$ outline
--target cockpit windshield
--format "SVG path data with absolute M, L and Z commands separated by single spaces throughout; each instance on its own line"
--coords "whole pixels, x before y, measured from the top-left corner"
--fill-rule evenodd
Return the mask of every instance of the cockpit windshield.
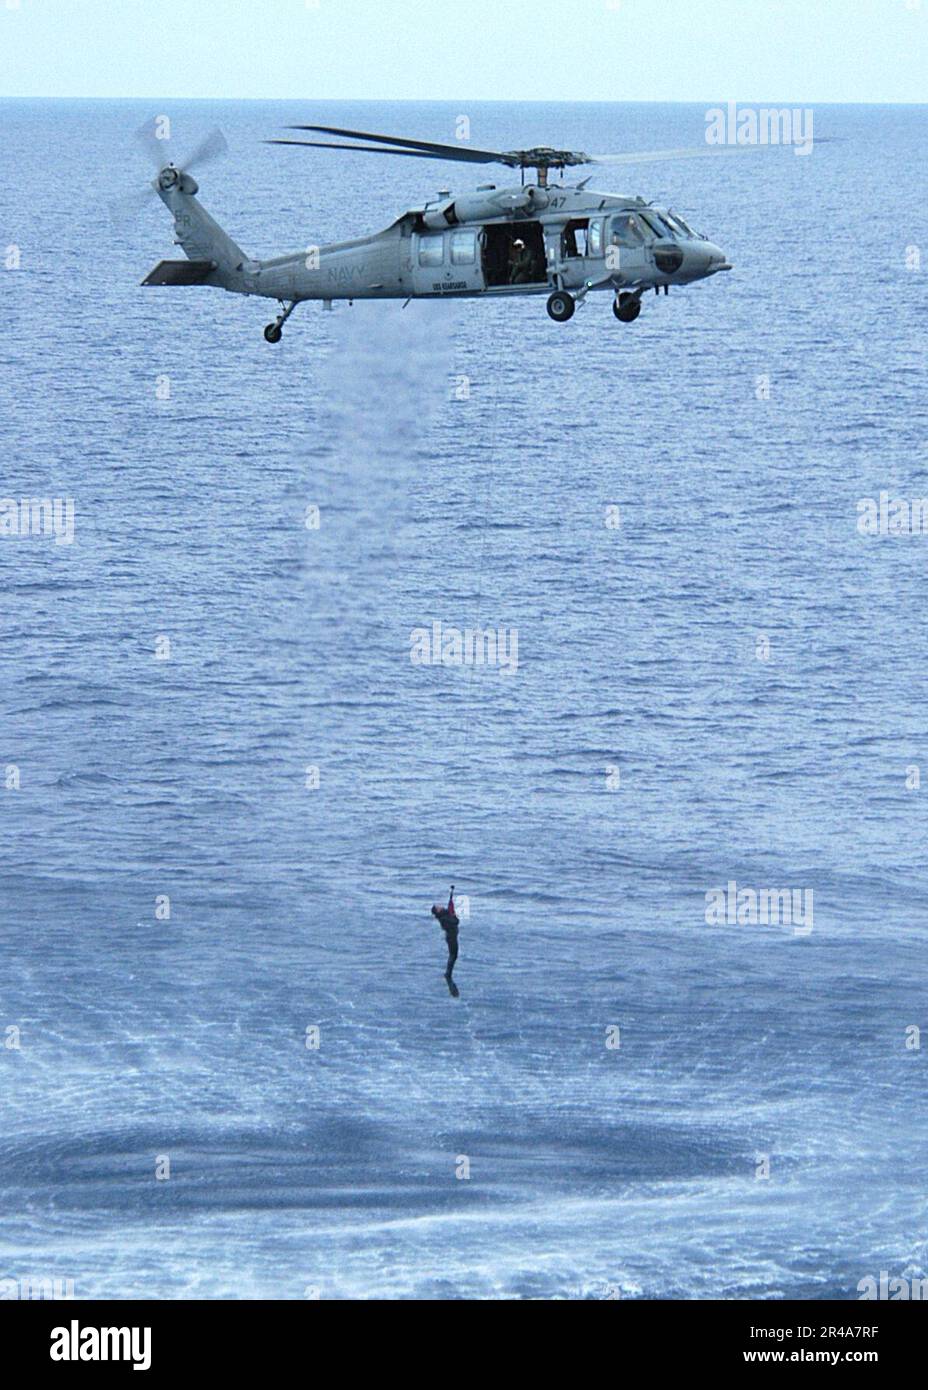
M 663 217 L 652 209 L 648 209 L 647 213 L 642 213 L 643 220 L 653 233 L 660 239 L 675 239 L 677 234 Z
M 697 234 L 688 226 L 682 217 L 675 213 L 667 212 L 664 216 L 665 220 L 681 234 L 689 239 L 698 240 Z

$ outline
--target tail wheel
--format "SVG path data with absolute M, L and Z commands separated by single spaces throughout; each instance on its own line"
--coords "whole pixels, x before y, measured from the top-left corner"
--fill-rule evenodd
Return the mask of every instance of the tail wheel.
M 271 344 L 275 344 L 280 342 L 282 337 L 282 327 L 276 323 L 271 323 L 264 330 L 264 336 L 267 342 Z
M 550 317 L 557 322 L 567 322 L 574 314 L 576 306 L 574 298 L 568 292 L 558 291 L 551 294 L 547 302 L 547 311 Z
M 618 320 L 624 323 L 634 322 L 639 316 L 641 312 L 641 304 L 640 297 L 632 293 L 624 292 L 613 302 L 613 312 Z

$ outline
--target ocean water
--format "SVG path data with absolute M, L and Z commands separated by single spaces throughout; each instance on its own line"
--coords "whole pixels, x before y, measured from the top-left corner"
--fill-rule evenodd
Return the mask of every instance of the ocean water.
M 924 191 L 925 108 L 816 108 L 816 150 L 600 171 L 593 186 L 667 201 L 728 252 L 735 273 L 646 302 L 636 325 L 620 326 L 599 294 L 565 327 L 549 321 L 542 301 L 302 306 L 274 349 L 260 335 L 274 307 L 208 290 L 141 290 L 137 282 L 172 248 L 171 220 L 154 197 L 136 219 L 108 207 L 150 175 L 131 134 L 148 115 L 170 114 L 180 152 L 220 124 L 231 156 L 201 174 L 201 201 L 254 256 L 375 230 L 420 198 L 483 181 L 457 166 L 261 145 L 299 119 L 447 140 L 465 112 L 476 144 L 616 150 L 699 144 L 705 111 L 690 106 L 3 102 L 0 247 L 19 247 L 20 268 L 0 273 L 0 495 L 74 498 L 74 544 L 33 537 L 0 539 L 0 1032 L 0 1279 L 71 1278 L 78 1297 L 854 1298 L 864 1276 L 926 1272 L 925 1052 L 905 1045 L 926 1014 L 926 790 L 906 787 L 928 754 L 925 712 L 925 537 L 861 537 L 859 498 L 926 495 L 925 272 L 906 267 L 928 244 Z M 518 670 L 413 665 L 409 634 L 433 623 L 518 629 Z M 706 923 L 706 892 L 730 883 L 814 893 L 813 930 Z M 427 912 L 452 881 L 466 901 L 456 1002 L 444 989 L 442 936 Z

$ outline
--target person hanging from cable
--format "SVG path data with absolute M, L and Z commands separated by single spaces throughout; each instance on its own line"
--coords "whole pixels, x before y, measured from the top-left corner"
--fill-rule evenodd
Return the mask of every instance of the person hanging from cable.
M 448 949 L 448 960 L 445 976 L 452 994 L 456 992 L 452 976 L 453 969 L 458 956 L 458 935 L 459 919 L 455 911 L 454 900 L 454 885 L 452 885 L 447 907 L 443 908 L 438 905 L 432 905 L 431 913 L 443 928 Z

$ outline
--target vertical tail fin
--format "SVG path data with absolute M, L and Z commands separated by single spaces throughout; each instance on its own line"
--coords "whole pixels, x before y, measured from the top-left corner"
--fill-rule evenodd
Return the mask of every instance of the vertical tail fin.
M 240 271 L 249 258 L 197 200 L 198 185 L 191 176 L 169 167 L 160 174 L 156 184 L 158 194 L 173 216 L 177 240 L 189 260 L 197 262 L 212 262 L 218 271 L 230 276 Z

